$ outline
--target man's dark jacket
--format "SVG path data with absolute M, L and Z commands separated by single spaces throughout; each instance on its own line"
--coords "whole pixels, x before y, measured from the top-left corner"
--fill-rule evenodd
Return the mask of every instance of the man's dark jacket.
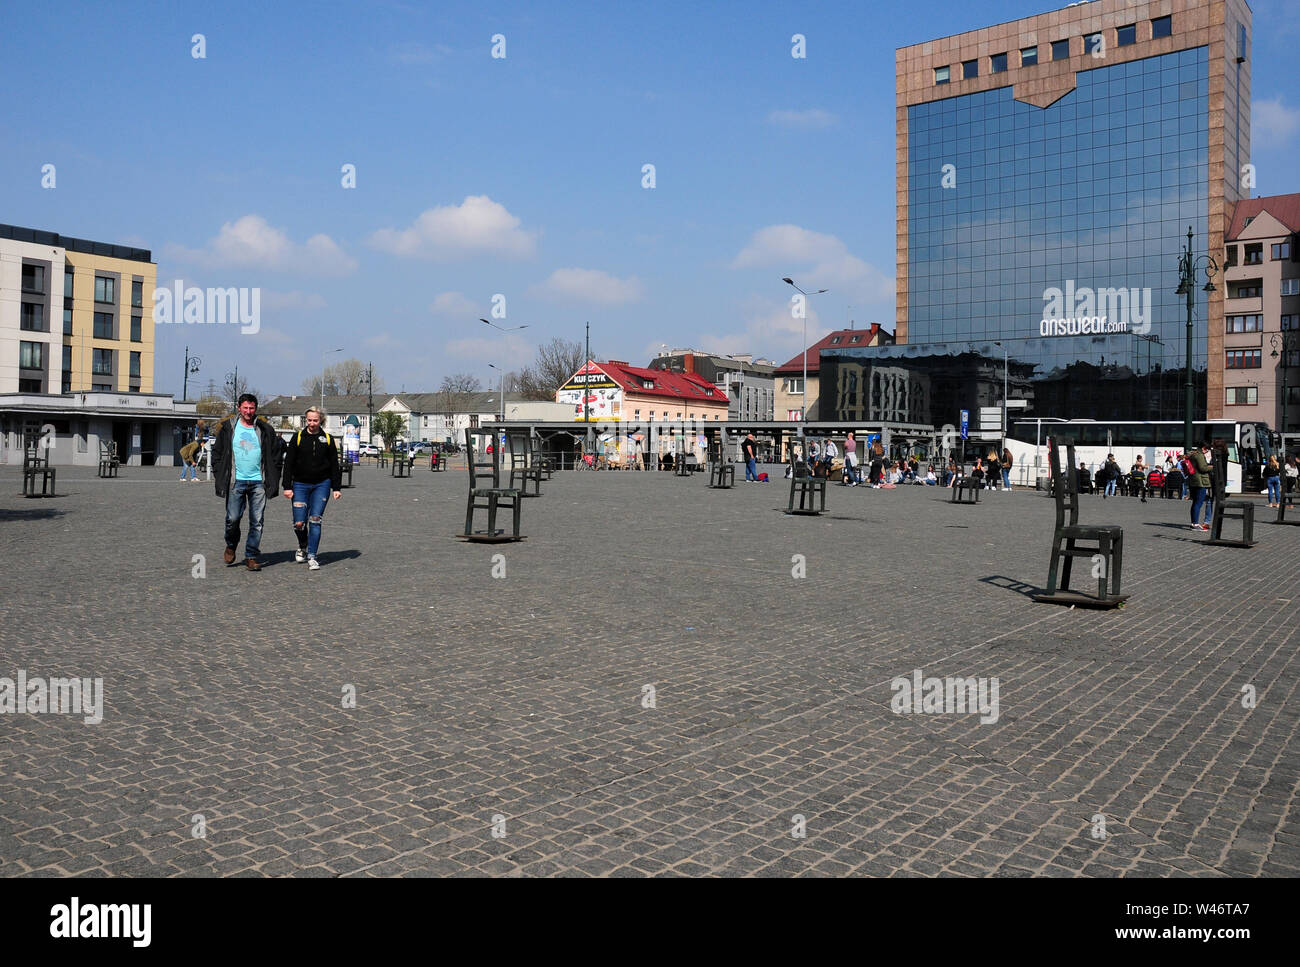
M 266 498 L 271 499 L 279 494 L 278 485 L 283 457 L 283 441 L 265 419 L 256 417 L 255 422 L 261 445 L 261 458 L 262 480 Z M 213 472 L 216 495 L 223 498 L 227 496 L 234 477 L 233 442 L 234 432 L 234 423 L 241 418 L 237 414 L 223 421 L 218 429 L 212 450 Z
M 323 428 L 313 435 L 304 429 L 289 439 L 286 449 L 281 480 L 281 490 L 291 490 L 294 482 L 315 484 L 327 479 L 331 479 L 331 490 L 340 491 L 342 474 L 336 445 L 332 437 Z

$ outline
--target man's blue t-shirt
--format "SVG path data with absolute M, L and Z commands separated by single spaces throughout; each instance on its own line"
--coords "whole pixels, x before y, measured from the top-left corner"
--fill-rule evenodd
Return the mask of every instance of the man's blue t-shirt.
M 236 420 L 233 441 L 235 472 L 235 480 L 240 481 L 262 481 L 260 436 L 256 425 L 247 428 L 242 421 Z

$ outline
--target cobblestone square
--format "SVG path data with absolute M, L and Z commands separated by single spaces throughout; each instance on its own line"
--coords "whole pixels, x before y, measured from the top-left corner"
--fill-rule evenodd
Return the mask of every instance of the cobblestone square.
M 1108 612 L 1033 604 L 1027 592 L 1045 584 L 1054 508 L 1041 493 L 986 494 L 977 506 L 952 506 L 939 488 L 830 488 L 824 517 L 786 517 L 784 480 L 710 491 L 704 478 L 655 473 L 560 473 L 524 505 L 522 544 L 463 544 L 465 470 L 395 479 L 370 466 L 326 513 L 318 573 L 293 563 L 289 501 L 269 501 L 260 574 L 221 564 L 223 504 L 209 485 L 178 484 L 171 469 L 126 467 L 115 481 L 61 468 L 57 499 L 23 500 L 17 472 L 0 471 L 0 677 L 103 679 L 102 722 L 88 725 L 81 714 L 0 715 L 0 874 L 60 876 L 827 875 L 1300 876 L 1297 738 L 1297 589 L 1293 574 L 1300 529 L 1257 523 L 1258 546 L 1247 550 L 1205 546 L 1181 501 L 1084 498 L 1084 521 L 1123 524 L 1126 607 Z M 895 681 L 914 675 L 997 680 L 997 712 L 894 712 Z

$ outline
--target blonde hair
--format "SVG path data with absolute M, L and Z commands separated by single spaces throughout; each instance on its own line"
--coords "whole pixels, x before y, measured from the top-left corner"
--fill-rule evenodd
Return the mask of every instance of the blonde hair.
M 323 412 L 319 406 L 313 405 L 307 408 L 304 412 L 304 421 L 310 412 L 316 412 L 321 417 L 321 421 L 324 422 L 324 416 Z

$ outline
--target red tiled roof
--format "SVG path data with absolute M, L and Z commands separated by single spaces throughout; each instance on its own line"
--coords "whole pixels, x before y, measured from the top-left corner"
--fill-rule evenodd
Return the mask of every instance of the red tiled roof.
M 872 328 L 835 330 L 807 348 L 807 372 L 815 375 L 819 372 L 820 350 L 832 348 L 839 349 L 852 346 L 863 347 L 870 345 L 870 340 L 877 331 L 883 337 L 889 335 L 874 323 Z M 791 375 L 802 375 L 804 357 L 802 352 L 775 370 L 777 376 Z M 850 341 L 853 336 L 859 337 L 857 342 Z
M 1241 200 L 1234 207 L 1229 228 L 1225 235 L 1225 241 L 1229 242 L 1237 240 L 1246 227 L 1246 220 L 1266 211 L 1292 232 L 1300 232 L 1300 193 L 1280 195 Z
M 630 391 L 640 395 L 652 396 L 696 402 L 708 402 L 727 406 L 730 402 L 723 391 L 697 374 L 679 373 L 633 366 L 619 362 L 604 362 L 593 364 L 613 379 L 625 392 Z M 645 388 L 643 380 L 653 380 L 653 388 Z

